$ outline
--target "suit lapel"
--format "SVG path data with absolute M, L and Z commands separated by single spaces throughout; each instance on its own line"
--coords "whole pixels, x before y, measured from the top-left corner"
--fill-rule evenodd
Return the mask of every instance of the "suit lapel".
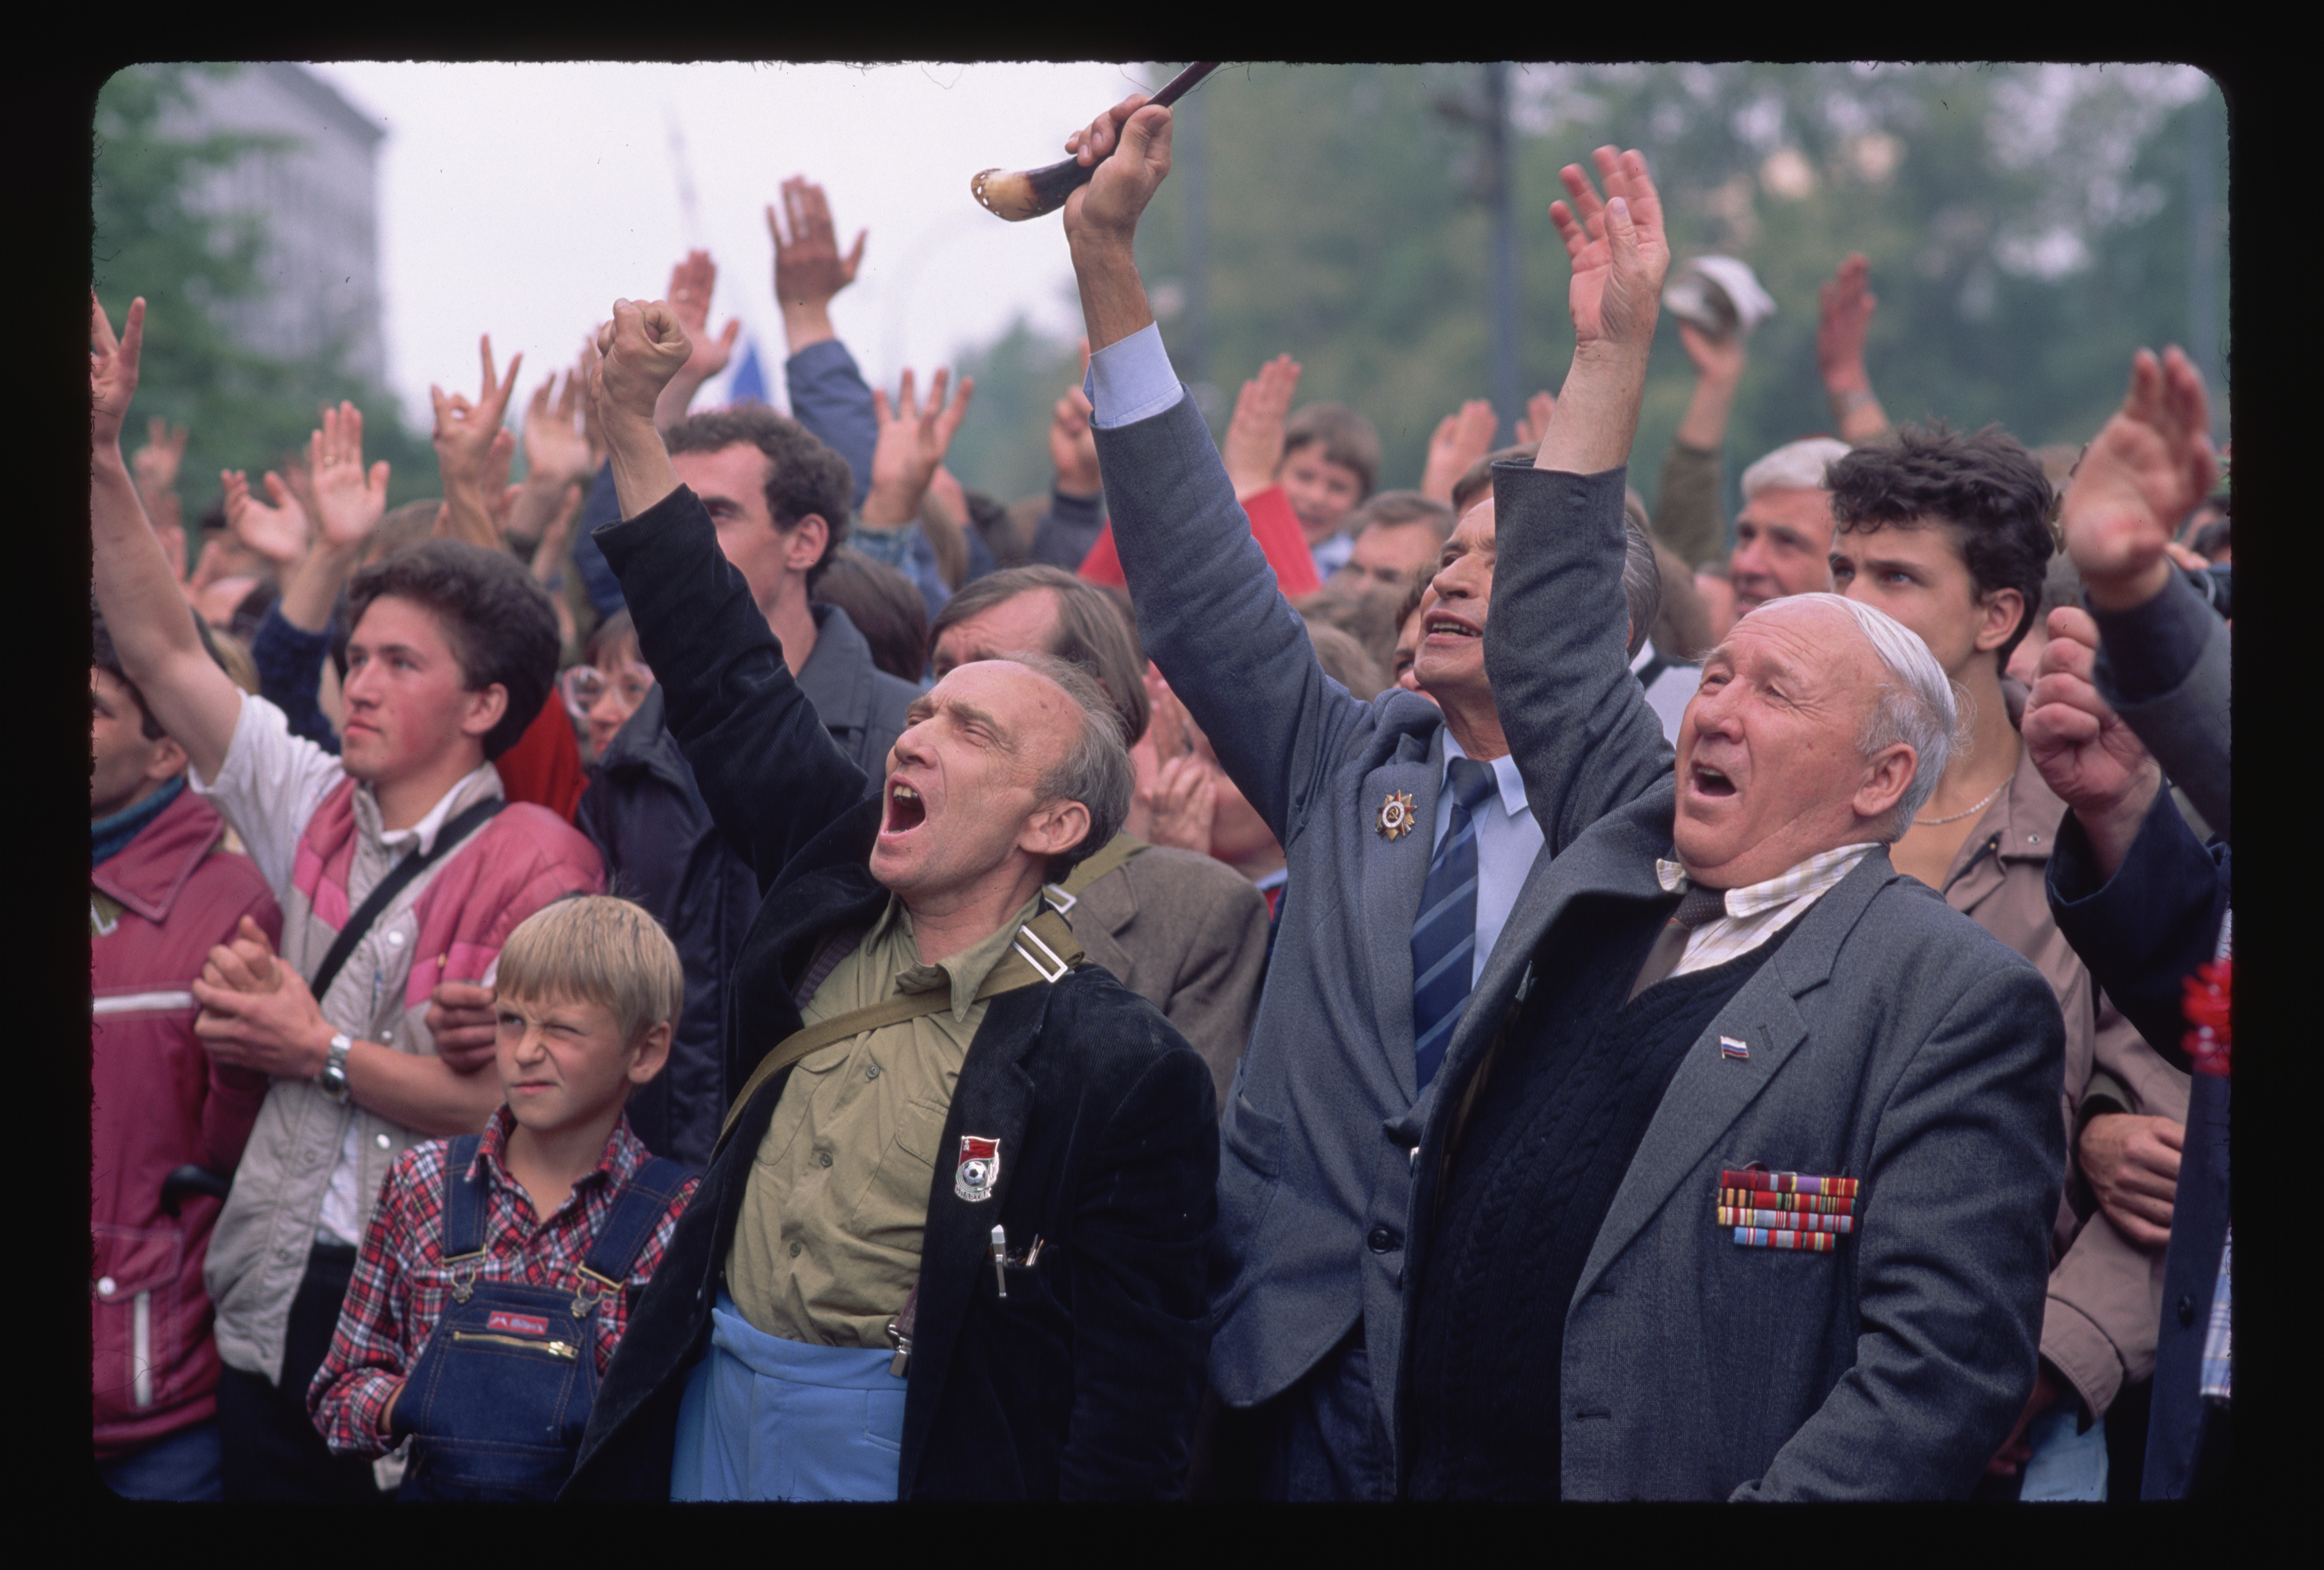
M 1379 1023 L 1379 1038 L 1408 1101 L 1415 1093 L 1416 1070 L 1411 1020 L 1413 982 L 1411 950 L 1413 925 L 1432 859 L 1434 823 L 1443 768 L 1442 725 L 1423 751 L 1418 737 L 1404 736 L 1396 756 L 1367 773 L 1358 794 L 1361 909 L 1347 913 L 1367 931 L 1373 1016 Z M 1409 798 L 1405 812 L 1410 828 L 1391 837 L 1380 826 L 1391 799 Z
M 1010 1187 L 1018 1176 L 1036 1086 L 1022 1062 L 1037 1041 L 1054 987 L 1038 984 L 993 998 L 962 1067 L 939 1147 L 923 1240 L 917 1325 L 899 1471 L 904 1497 L 908 1497 L 981 1272 L 988 1270 L 990 1235 L 1008 1202 Z M 964 1137 L 997 1141 L 1000 1170 L 989 1197 L 973 1201 L 962 1198 L 954 1187 Z
M 1663 1096 L 1602 1224 L 1573 1294 L 1577 1302 L 1650 1221 L 1777 1074 L 1809 1034 L 1797 999 L 1830 980 L 1840 946 L 1893 874 L 1885 849 L 1877 849 L 1838 886 L 1818 900 L 1776 951 L 1689 1048 Z M 1749 1057 L 1729 1059 L 1718 1048 L 1721 1036 L 1743 1040 Z M 1701 1198 L 1707 1216 L 1712 1196 L 1677 1195 L 1682 1205 Z

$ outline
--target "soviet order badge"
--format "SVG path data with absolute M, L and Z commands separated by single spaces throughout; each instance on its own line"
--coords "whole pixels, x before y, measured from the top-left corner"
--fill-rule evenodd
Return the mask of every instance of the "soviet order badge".
M 991 1197 L 998 1178 L 1001 1162 L 999 1140 L 963 1135 L 954 1188 L 957 1196 L 971 1203 L 981 1202 Z
M 1379 832 L 1390 840 L 1397 839 L 1413 828 L 1415 817 L 1412 796 L 1406 791 L 1394 791 L 1388 796 L 1379 812 L 1377 825 Z

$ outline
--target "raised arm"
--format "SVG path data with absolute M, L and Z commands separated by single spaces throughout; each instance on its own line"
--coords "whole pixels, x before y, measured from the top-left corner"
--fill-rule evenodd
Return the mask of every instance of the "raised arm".
M 767 887 L 798 850 L 864 797 L 864 776 L 838 749 L 787 669 L 780 648 L 740 574 L 724 559 L 707 512 L 679 483 L 652 418 L 656 399 L 688 354 L 687 340 L 666 304 L 623 301 L 600 335 L 604 358 L 591 373 L 591 392 L 607 444 L 622 522 L 602 528 L 595 537 L 622 583 L 644 654 L 663 691 L 669 725 L 693 768 L 698 788 L 722 833 Z
M 1724 521 L 1721 513 L 1722 455 L 1728 423 L 1748 355 L 1740 331 L 1725 339 L 1714 339 L 1690 323 L 1678 323 L 1680 342 L 1696 370 L 1696 383 L 1684 415 L 1663 463 L 1657 496 L 1655 522 L 1658 536 L 1674 550 L 1689 569 L 1719 555 Z
M 1552 204 L 1551 214 L 1573 266 L 1569 298 L 1577 340 L 1572 364 L 1531 471 L 1505 465 L 1495 475 L 1497 545 L 1493 606 L 1486 629 L 1485 657 L 1503 727 L 1552 853 L 1561 850 L 1605 813 L 1643 793 L 1670 769 L 1671 751 L 1628 665 L 1628 611 L 1621 589 L 1625 464 L 1635 432 L 1667 255 L 1659 203 L 1641 155 L 1608 147 L 1594 155 L 1608 192 L 1603 202 L 1578 166 L 1562 173 L 1573 202 Z
M 2208 396 L 2200 373 L 2174 347 L 2160 358 L 2143 349 L 2135 356 L 2126 400 L 2086 451 L 2064 495 L 2060 520 L 2065 544 L 2083 578 L 2103 642 L 2092 680 L 2218 833 L 2231 836 L 2230 647 L 2227 629 L 2188 587 L 2167 550 L 2178 523 L 2209 494 L 2218 467 L 2209 439 Z
M 715 337 L 707 330 L 718 269 L 707 251 L 695 250 L 673 267 L 667 299 L 692 347 L 687 360 L 665 387 L 657 406 L 656 424 L 665 430 L 685 419 L 700 387 L 725 368 L 742 325 L 739 318 L 730 318 L 722 333 Z
M 832 299 L 854 281 L 864 254 L 869 231 L 860 230 L 849 253 L 840 253 L 826 197 L 820 186 L 800 176 L 783 182 L 780 210 L 769 205 L 766 217 L 775 248 L 775 291 L 788 351 L 784 373 L 794 419 L 848 462 L 855 480 L 853 502 L 862 507 L 871 485 L 879 426 L 870 389 L 853 358 L 838 338 L 828 311 Z
M 1889 429 L 1889 421 L 1873 391 L 1865 363 L 1864 350 L 1877 300 L 1868 288 L 1868 261 L 1861 254 L 1852 254 L 1842 261 L 1833 278 L 1821 286 L 1817 351 L 1820 372 L 1840 437 L 1854 444 L 1875 439 Z
M 1370 710 L 1322 674 L 1302 622 L 1281 594 L 1204 423 L 1150 338 L 1136 338 L 1153 320 L 1133 254 L 1136 222 L 1168 169 L 1169 110 L 1147 106 L 1140 95 L 1128 99 L 1070 141 L 1068 149 L 1104 162 L 1089 183 L 1069 197 L 1064 214 L 1092 346 L 1097 439 L 1116 546 L 1137 611 L 1141 641 L 1197 723 L 1210 734 L 1223 766 L 1286 846 L 1296 836 L 1292 809 L 1342 756 L 1344 736 Z M 1149 356 L 1134 393 L 1114 389 L 1107 352 L 1118 346 L 1122 356 Z
M 480 338 L 481 391 L 475 402 L 431 384 L 435 420 L 432 440 L 438 457 L 446 503 L 446 518 L 438 523 L 438 533 L 492 550 L 503 548 L 496 515 L 503 499 L 492 476 L 494 443 L 503 435 L 503 421 L 523 355 L 512 356 L 505 376 L 497 378 L 489 334 Z M 505 454 L 498 466 L 501 479 L 506 477 Z M 512 452 L 513 437 L 506 444 Z
M 147 517 L 120 448 L 120 435 L 137 383 L 146 302 L 134 300 L 118 340 L 97 298 L 91 293 L 91 522 L 94 590 L 128 678 L 139 689 L 152 716 L 185 751 L 198 777 L 214 780 L 225 759 L 240 712 L 242 692 L 205 651 L 183 592 Z

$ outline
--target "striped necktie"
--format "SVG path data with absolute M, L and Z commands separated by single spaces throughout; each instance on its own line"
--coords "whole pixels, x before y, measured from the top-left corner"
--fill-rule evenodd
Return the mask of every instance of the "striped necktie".
M 1421 898 L 1412 936 L 1416 1090 L 1425 1089 L 1440 1066 L 1473 984 L 1478 859 L 1474 811 L 1495 791 L 1497 780 L 1491 765 L 1457 757 L 1449 763 L 1449 789 L 1453 799 L 1448 831 L 1434 859 Z

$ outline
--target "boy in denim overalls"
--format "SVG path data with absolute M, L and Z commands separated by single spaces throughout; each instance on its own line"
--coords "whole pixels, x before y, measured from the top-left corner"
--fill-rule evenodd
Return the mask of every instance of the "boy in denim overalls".
M 379 1455 L 411 1437 L 402 1499 L 549 1499 L 568 1473 L 602 1373 L 696 1182 L 677 1163 L 651 1157 L 629 1129 L 622 1109 L 631 1091 L 663 1068 L 685 988 L 680 962 L 667 936 L 639 906 L 592 895 L 555 902 L 518 927 L 501 953 L 497 975 L 497 1066 L 506 1100 L 482 1134 L 414 1146 L 392 1168 L 359 1259 L 330 1351 L 308 1393 L 310 1414 L 334 1453 Z

